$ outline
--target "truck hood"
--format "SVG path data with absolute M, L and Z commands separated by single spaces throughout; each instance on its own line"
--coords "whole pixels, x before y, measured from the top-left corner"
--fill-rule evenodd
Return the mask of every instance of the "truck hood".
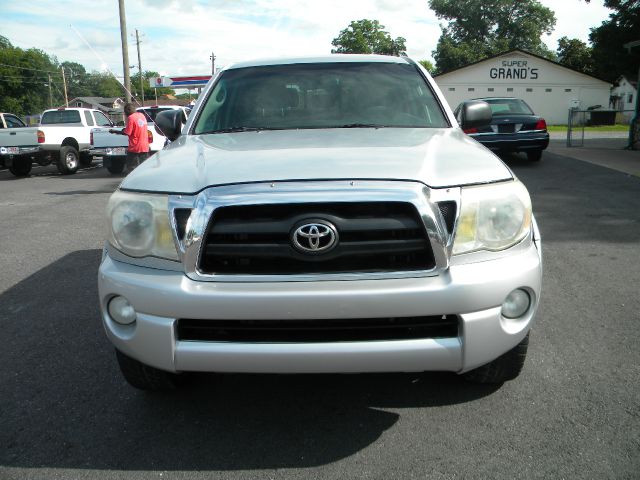
M 192 194 L 207 187 L 243 183 L 307 180 L 335 180 L 339 179 L 419 181 L 433 188 L 494 182 L 513 178 L 512 173 L 494 154 L 456 128 L 439 129 L 417 128 L 351 128 L 347 129 L 324 129 L 282 130 L 201 135 L 184 135 L 169 146 L 151 157 L 124 179 L 120 187 L 129 190 Z

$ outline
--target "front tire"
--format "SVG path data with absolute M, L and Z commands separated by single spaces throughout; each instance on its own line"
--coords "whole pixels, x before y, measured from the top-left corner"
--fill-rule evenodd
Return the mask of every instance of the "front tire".
M 542 150 L 534 150 L 527 152 L 527 157 L 529 161 L 536 162 L 540 161 L 542 157 Z
M 32 162 L 30 157 L 18 157 L 13 159 L 12 165 L 9 168 L 10 172 L 17 177 L 24 177 L 29 175 L 31 171 L 32 167 Z
M 466 380 L 476 383 L 487 384 L 501 384 L 509 380 L 515 379 L 520 373 L 523 367 L 526 357 L 529 341 L 529 332 L 526 337 L 514 348 L 491 362 L 468 372 L 463 375 Z
M 74 147 L 66 145 L 68 146 L 62 146 L 59 153 L 59 157 L 57 165 L 59 172 L 63 174 L 74 174 L 78 170 L 79 164 L 79 153 Z
M 120 369 L 126 381 L 132 386 L 138 389 L 148 391 L 165 391 L 175 389 L 178 384 L 178 379 L 179 375 L 152 367 L 144 364 L 126 355 L 118 350 L 115 351 Z

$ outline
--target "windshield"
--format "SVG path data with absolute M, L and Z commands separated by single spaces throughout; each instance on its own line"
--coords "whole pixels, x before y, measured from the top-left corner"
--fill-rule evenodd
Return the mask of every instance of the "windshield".
M 494 116 L 520 114 L 533 115 L 533 112 L 527 104 L 523 100 L 511 98 L 512 99 L 483 99 L 489 104 Z
M 156 117 L 160 112 L 164 111 L 173 110 L 172 108 L 139 108 L 141 109 L 137 109 L 137 111 L 142 112 L 146 117 L 148 122 L 154 122 Z
M 194 133 L 198 134 L 257 129 L 286 129 L 368 127 L 425 127 L 440 128 L 449 126 L 441 109 L 426 81 L 422 78 L 415 66 L 407 64 L 370 62 L 342 63 L 295 64 L 244 68 L 225 71 L 209 96 L 195 124 Z

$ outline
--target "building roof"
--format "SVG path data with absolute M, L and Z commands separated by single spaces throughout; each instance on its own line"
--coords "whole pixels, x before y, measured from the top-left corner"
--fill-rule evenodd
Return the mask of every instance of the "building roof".
M 516 53 L 520 53 L 531 56 L 563 68 L 586 76 L 610 85 L 610 82 L 586 73 L 563 64 L 525 50 L 516 48 L 491 56 L 482 59 L 468 64 L 439 74 L 434 76 L 434 79 L 441 76 L 450 74 L 450 73 L 467 68 L 471 66 L 509 54 Z

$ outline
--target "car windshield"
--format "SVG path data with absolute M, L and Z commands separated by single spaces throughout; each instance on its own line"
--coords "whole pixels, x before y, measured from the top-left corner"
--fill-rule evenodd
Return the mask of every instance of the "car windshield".
M 520 114 L 529 115 L 533 115 L 533 112 L 527 104 L 523 100 L 511 98 L 509 99 L 482 99 L 489 104 L 494 116 Z
M 154 122 L 156 117 L 160 112 L 164 111 L 173 110 L 172 108 L 145 108 L 136 110 L 141 112 L 147 117 L 147 121 L 150 122 Z
M 410 64 L 370 62 L 308 63 L 242 68 L 225 71 L 208 97 L 194 127 L 195 134 L 272 129 L 403 127 L 443 128 L 449 126 L 442 110 L 429 86 L 419 73 L 416 67 Z

